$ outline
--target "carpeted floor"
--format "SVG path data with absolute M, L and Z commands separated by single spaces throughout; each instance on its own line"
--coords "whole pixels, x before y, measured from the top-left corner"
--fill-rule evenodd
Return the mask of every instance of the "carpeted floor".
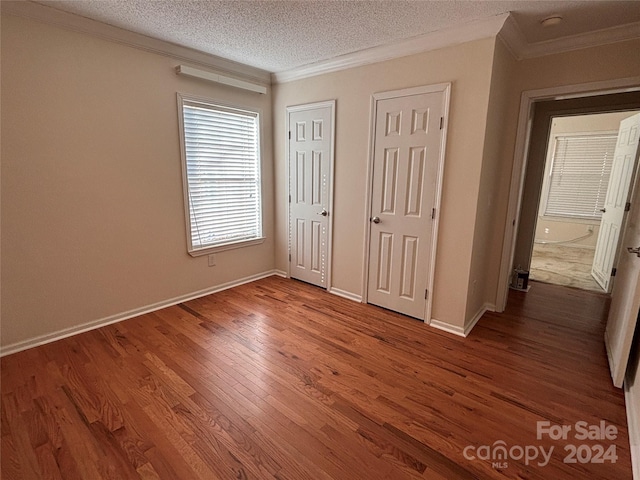
M 593 261 L 594 249 L 552 244 L 535 244 L 530 267 L 530 279 L 542 282 L 579 288 L 594 291 L 603 292 L 602 288 L 597 284 L 591 275 L 591 266 Z

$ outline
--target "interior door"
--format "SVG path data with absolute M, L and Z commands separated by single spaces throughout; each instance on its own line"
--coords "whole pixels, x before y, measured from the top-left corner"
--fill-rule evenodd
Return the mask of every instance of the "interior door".
M 333 143 L 334 101 L 325 103 L 288 108 L 289 132 L 289 227 L 290 276 L 321 287 L 326 288 L 328 275 L 331 215 L 331 200 Z
M 631 347 L 640 307 L 640 195 L 636 186 L 633 196 L 633 200 L 624 235 L 616 279 L 612 294 L 612 299 L 605 334 L 605 341 L 613 383 L 618 387 L 622 386 L 630 353 Z M 619 143 L 635 144 L 637 148 L 640 137 L 640 114 L 631 117 L 636 122 L 626 131 L 622 140 L 619 136 Z M 636 148 L 633 160 L 637 160 L 638 152 Z M 630 119 L 625 119 L 623 123 Z
M 592 275 L 596 281 L 605 291 L 609 291 L 612 274 L 612 269 L 615 263 L 627 204 L 629 200 L 630 188 L 635 169 L 638 146 L 638 139 L 637 134 L 640 127 L 640 113 L 623 120 L 620 124 L 609 183 L 592 267 Z
M 420 319 L 425 319 L 428 289 L 435 245 L 434 232 L 434 221 L 439 193 L 438 182 L 438 173 L 444 147 L 444 137 L 442 129 L 447 90 L 377 100 L 375 110 L 375 133 L 373 149 L 373 175 L 371 201 L 369 267 L 367 294 L 368 302 Z

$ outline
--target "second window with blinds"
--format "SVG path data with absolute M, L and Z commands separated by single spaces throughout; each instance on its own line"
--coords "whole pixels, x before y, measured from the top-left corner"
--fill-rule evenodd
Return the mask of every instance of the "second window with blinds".
M 262 224 L 260 141 L 260 112 L 230 106 L 178 93 L 178 101 L 182 154 L 182 161 L 188 246 L 188 251 L 193 257 L 222 250 L 255 244 L 263 241 Z
M 550 138 L 549 153 L 547 160 L 546 176 L 543 186 L 540 213 L 545 216 L 599 221 L 606 196 L 616 143 L 617 132 L 593 134 L 571 134 L 555 135 Z

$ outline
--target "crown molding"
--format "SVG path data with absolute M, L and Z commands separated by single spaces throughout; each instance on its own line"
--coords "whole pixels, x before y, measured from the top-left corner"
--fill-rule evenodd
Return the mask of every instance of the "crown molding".
M 269 72 L 230 60 L 189 48 L 154 38 L 53 8 L 49 6 L 28 1 L 0 1 L 2 15 L 8 14 L 31 19 L 69 30 L 89 35 L 152 53 L 172 58 L 179 61 L 215 70 L 217 73 L 239 77 L 243 80 L 257 82 L 268 87 L 271 81 Z
M 497 36 L 501 39 L 508 50 L 516 60 L 523 60 L 522 52 L 525 51 L 528 45 L 522 32 L 519 26 L 513 17 L 510 14 Z
M 534 58 L 603 45 L 636 39 L 640 38 L 640 22 L 632 23 L 575 35 L 540 42 L 528 43 L 525 38 L 516 21 L 510 16 L 505 23 L 499 35 L 513 56 L 518 60 Z
M 284 83 L 314 76 L 380 62 L 410 55 L 439 49 L 481 39 L 496 36 L 500 31 L 510 14 L 507 13 L 490 17 L 485 19 L 429 33 L 393 43 L 370 48 L 301 67 L 271 74 L 272 83 Z
M 598 46 L 631 40 L 640 38 L 640 22 L 636 22 L 628 24 L 560 38 L 559 39 L 527 44 L 521 53 L 522 59 L 532 58 Z

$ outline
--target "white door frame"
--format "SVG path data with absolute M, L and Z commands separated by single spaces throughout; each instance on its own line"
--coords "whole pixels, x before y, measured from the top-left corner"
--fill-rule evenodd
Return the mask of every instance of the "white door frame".
M 329 162 L 330 164 L 330 171 L 328 192 L 329 204 L 329 215 L 327 221 L 327 253 L 326 276 L 326 289 L 330 292 L 332 285 L 332 269 L 333 217 L 334 211 L 333 196 L 335 164 L 335 121 L 336 99 L 325 101 L 286 107 L 286 133 L 287 137 L 285 149 L 285 176 L 287 184 L 287 195 L 291 197 L 290 178 L 289 180 L 290 170 L 289 166 L 290 160 L 290 140 L 288 136 L 290 131 L 290 113 L 329 107 L 330 110 L 331 122 L 330 143 L 331 141 Z M 287 278 L 291 278 L 291 265 L 289 258 L 291 251 L 291 235 L 290 202 L 286 201 L 286 208 L 287 230 L 287 268 L 286 272 Z
M 367 174 L 366 193 L 366 213 L 364 217 L 365 241 L 363 252 L 362 303 L 368 303 L 369 260 L 371 237 L 370 221 L 373 189 L 373 173 L 376 132 L 377 105 L 378 101 L 393 98 L 439 92 L 443 92 L 443 114 L 444 120 L 441 132 L 441 148 L 438 162 L 436 184 L 436 190 L 434 206 L 436 212 L 433 221 L 432 229 L 430 266 L 428 274 L 427 283 L 430 292 L 427 299 L 423 322 L 431 324 L 432 301 L 434 296 L 433 289 L 441 199 L 449 112 L 451 83 L 437 84 L 384 92 L 375 93 L 371 96 L 370 111 L 370 123 Z
M 503 243 L 496 302 L 497 312 L 503 312 L 506 306 L 513 260 L 515 251 L 515 245 L 518 231 L 517 227 L 520 219 L 522 196 L 524 185 L 532 122 L 534 103 L 547 100 L 559 100 L 609 94 L 621 93 L 640 90 L 640 76 L 598 82 L 552 87 L 544 89 L 524 91 L 521 98 L 510 187 L 508 206 Z

